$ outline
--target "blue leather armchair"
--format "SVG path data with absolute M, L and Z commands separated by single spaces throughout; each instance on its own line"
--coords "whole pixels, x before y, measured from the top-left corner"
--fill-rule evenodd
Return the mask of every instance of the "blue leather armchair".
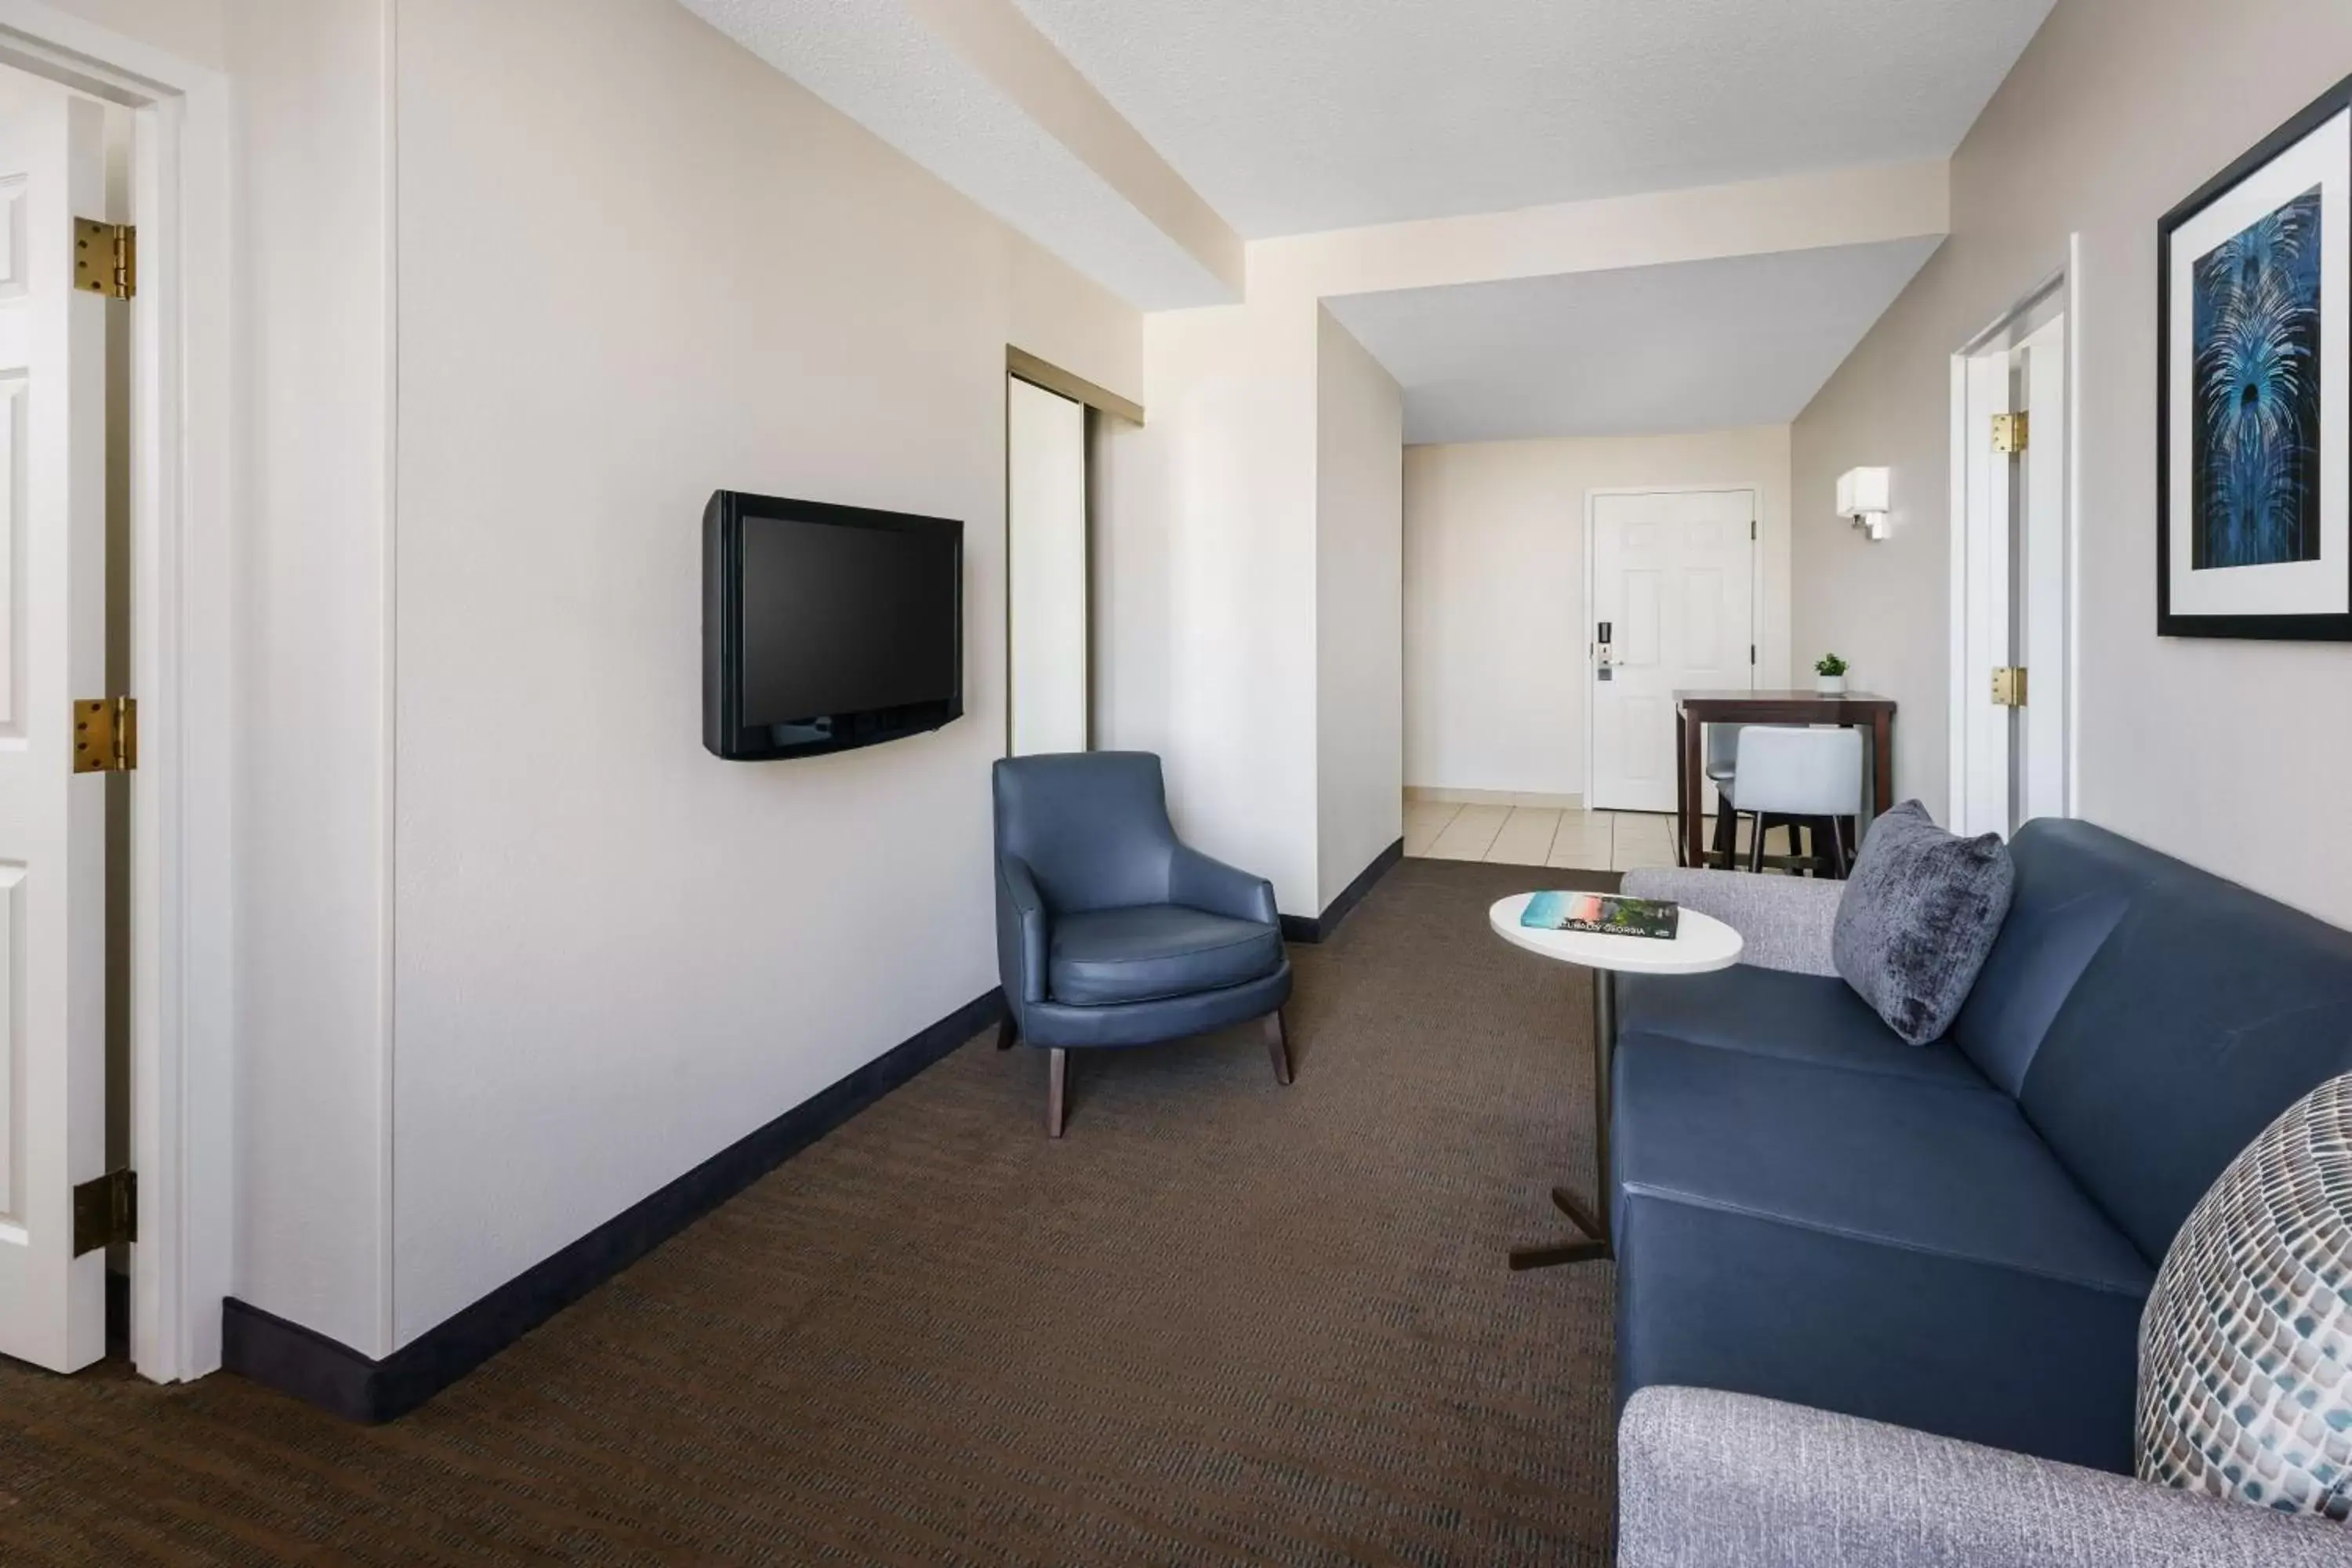
M 1148 752 L 1093 752 L 1012 758 L 995 763 L 993 780 L 998 955 L 1008 1015 L 998 1037 L 1000 1049 L 1021 1040 L 1049 1052 L 1048 1135 L 1063 1134 L 1070 1049 L 1143 1046 L 1263 1018 L 1277 1080 L 1286 1086 L 1294 1075 L 1283 1012 L 1293 984 L 1271 884 L 1179 843 L 1167 813 L 1160 758 Z

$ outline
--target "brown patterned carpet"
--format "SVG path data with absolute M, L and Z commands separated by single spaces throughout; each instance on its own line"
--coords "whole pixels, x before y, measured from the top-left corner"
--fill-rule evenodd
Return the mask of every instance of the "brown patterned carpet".
M 0 1362 L 0 1562 L 347 1563 L 1602 1563 L 1612 1470 L 1609 1269 L 1603 1265 L 1511 1276 L 1506 1248 L 1558 1232 L 1547 1187 L 1590 1168 L 1586 984 L 1579 973 L 1508 948 L 1485 927 L 1492 899 L 1578 874 L 1408 859 L 1378 886 L 1329 944 L 1296 949 L 1297 1084 L 1277 1088 L 1256 1031 L 1076 1062 L 1067 1139 L 1042 1137 L 1043 1058 L 974 1041 L 400 1423 L 360 1429 L 227 1375 L 163 1390 L 109 1367 L 67 1381 Z

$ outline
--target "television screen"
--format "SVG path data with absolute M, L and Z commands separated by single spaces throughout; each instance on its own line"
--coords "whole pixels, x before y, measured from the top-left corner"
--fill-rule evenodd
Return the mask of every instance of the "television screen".
M 846 749 L 939 727 L 961 712 L 961 525 L 954 521 L 722 491 L 713 496 L 706 519 L 706 744 L 721 757 L 756 758 Z
M 830 522 L 747 517 L 741 532 L 742 722 L 754 726 L 800 722 L 823 715 L 904 706 L 948 697 L 957 689 L 959 665 L 956 564 L 952 550 L 918 533 Z

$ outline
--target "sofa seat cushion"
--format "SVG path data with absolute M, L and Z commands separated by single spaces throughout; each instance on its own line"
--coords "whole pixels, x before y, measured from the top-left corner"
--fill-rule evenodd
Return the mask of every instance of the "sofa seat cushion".
M 1902 1042 L 1843 979 L 1741 965 L 1709 973 L 1684 976 L 1621 975 L 1618 982 L 1620 1030 L 1664 1036 L 1731 1050 L 1992 1091 L 1990 1084 L 1953 1046 L 1941 1039 L 1918 1047 Z
M 2108 1469 L 2130 1468 L 2138 1316 L 2154 1272 L 2132 1245 L 2082 1194 L 2007 1097 L 1982 1089 L 1780 1058 L 1634 1031 L 1620 1037 L 1613 1129 L 1621 1394 L 1664 1383 L 1758 1394 Z
M 1052 1000 L 1071 1005 L 1103 1005 L 1158 1000 L 1245 984 L 1274 973 L 1285 960 L 1280 930 L 1275 925 L 1224 917 L 1180 905 L 1162 904 L 1057 915 L 1052 924 L 1047 981 Z

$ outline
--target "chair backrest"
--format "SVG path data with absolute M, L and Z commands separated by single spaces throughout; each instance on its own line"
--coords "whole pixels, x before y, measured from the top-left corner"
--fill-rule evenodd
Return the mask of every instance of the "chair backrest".
M 2024 1115 L 2077 1181 L 2152 1264 L 2160 1261 L 2187 1215 L 2225 1166 L 2289 1105 L 2325 1080 L 2352 1069 L 2352 934 L 2149 848 L 2080 821 L 2040 820 L 2021 828 L 2011 845 L 2018 876 L 2010 914 L 1951 1037 L 1995 1081 L 2015 1093 Z
M 1858 816 L 1862 808 L 1864 738 L 1858 730 L 1849 728 L 1820 729 L 1748 725 L 1739 735 L 1736 777 L 1732 788 L 1737 808 L 1743 812 L 1833 816 Z
M 1741 734 L 1746 725 L 1717 723 L 1706 726 L 1706 770 L 1712 777 L 1737 766 Z
M 1152 753 L 1100 752 L 1029 756 L 998 761 L 993 769 L 995 841 L 998 853 L 1016 856 L 1028 865 L 1049 910 L 1066 913 L 1167 902 L 1176 839 L 1166 808 L 1160 761 Z

